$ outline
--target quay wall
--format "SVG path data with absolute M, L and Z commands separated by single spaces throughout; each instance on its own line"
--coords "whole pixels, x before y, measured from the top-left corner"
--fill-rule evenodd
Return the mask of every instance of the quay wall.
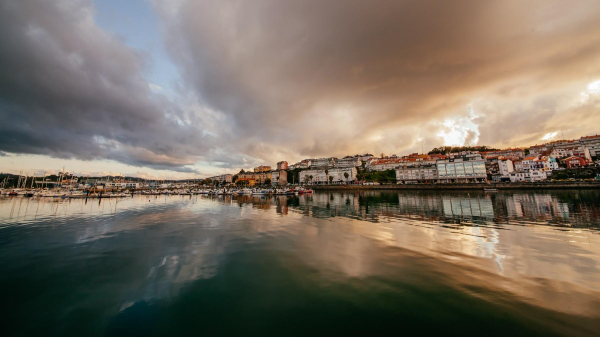
M 397 184 L 375 185 L 312 185 L 307 187 L 317 191 L 329 190 L 333 191 L 352 190 L 482 190 L 485 188 L 496 188 L 499 190 L 530 190 L 553 189 L 600 189 L 600 182 L 542 183 L 533 183 L 479 184 Z

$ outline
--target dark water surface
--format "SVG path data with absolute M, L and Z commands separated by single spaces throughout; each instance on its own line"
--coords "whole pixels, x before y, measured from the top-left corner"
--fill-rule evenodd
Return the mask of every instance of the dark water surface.
M 530 336 L 600 336 L 600 192 L 594 191 L 467 193 L 399 192 L 325 193 L 296 197 L 166 196 L 95 200 L 0 198 L 0 273 L 2 336 L 290 336 L 343 335 Z

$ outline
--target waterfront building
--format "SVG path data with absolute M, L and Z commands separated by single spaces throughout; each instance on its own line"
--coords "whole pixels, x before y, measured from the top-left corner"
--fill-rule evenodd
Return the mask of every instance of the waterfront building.
M 434 182 L 438 179 L 437 166 L 436 164 L 414 164 L 407 166 L 399 166 L 396 170 L 396 178 L 398 184 L 405 183 L 421 183 Z
M 486 182 L 487 178 L 484 158 L 477 152 L 466 151 L 461 153 L 451 154 L 445 159 L 441 159 L 436 162 L 438 175 L 438 182 L 442 183 L 465 182 Z
M 271 184 L 274 185 L 279 185 L 283 186 L 288 184 L 287 176 L 287 172 L 284 170 L 278 170 L 280 171 L 275 171 L 271 172 Z
M 224 175 L 219 175 L 207 178 L 211 180 L 216 184 L 217 183 L 224 184 L 228 183 L 232 183 L 232 179 L 233 175 L 231 174 L 222 174 Z
M 254 172 L 257 173 L 263 172 L 267 172 L 271 171 L 271 167 L 269 166 L 262 166 L 261 164 L 261 166 L 254 168 Z
M 286 161 L 281 161 L 277 163 L 277 170 L 287 170 L 289 166 L 288 167 L 288 162 Z
M 356 180 L 357 171 L 355 167 L 349 168 L 334 168 L 328 169 L 328 172 L 326 174 L 325 169 L 312 169 L 301 171 L 299 175 L 300 182 L 304 183 L 321 184 L 329 184 L 329 176 L 333 177 L 332 183 L 351 182 Z M 348 173 L 348 178 L 344 177 L 344 173 Z M 312 175 L 312 179 L 310 178 Z
M 509 174 L 510 180 L 512 182 L 535 182 L 542 181 L 547 179 L 547 172 L 543 170 L 529 170 L 527 171 L 517 172 L 513 172 Z
M 242 173 L 238 174 L 238 180 L 253 180 L 258 184 L 263 184 L 267 179 L 271 179 L 271 172 L 244 172 L 246 173 Z

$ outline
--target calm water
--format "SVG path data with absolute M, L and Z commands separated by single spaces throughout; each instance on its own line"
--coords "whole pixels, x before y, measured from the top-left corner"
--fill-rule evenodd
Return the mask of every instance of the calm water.
M 81 200 L 0 198 L 0 281 L 3 336 L 125 336 L 226 335 L 255 336 L 374 335 L 384 333 L 396 335 L 481 336 L 600 336 L 600 191 L 561 191 L 557 192 L 446 193 L 402 192 L 322 193 L 297 197 L 228 197 L 184 196 L 136 197 L 118 200 Z

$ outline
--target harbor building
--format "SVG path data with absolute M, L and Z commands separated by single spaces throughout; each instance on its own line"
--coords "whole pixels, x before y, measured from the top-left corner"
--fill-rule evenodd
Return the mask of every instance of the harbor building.
M 411 165 L 398 167 L 396 170 L 396 178 L 398 184 L 405 183 L 429 183 L 434 182 L 438 179 L 437 166 L 436 164 L 430 164 L 413 164 Z
M 475 182 L 487 182 L 487 177 L 484 158 L 477 152 L 466 151 L 456 154 L 450 154 L 448 158 L 439 160 L 436 162 L 438 175 L 438 182 L 442 183 Z
M 357 169 L 354 167 L 349 168 L 334 168 L 328 169 L 327 173 L 325 169 L 312 169 L 301 171 L 299 174 L 299 178 L 302 183 L 323 184 L 330 184 L 329 176 L 333 177 L 332 183 L 337 184 L 335 183 L 351 182 L 356 180 Z M 344 173 L 348 173 L 348 178 L 345 177 Z
M 271 172 L 271 184 L 274 185 L 278 185 L 283 186 L 288 184 L 287 176 L 287 172 L 284 170 L 278 170 L 280 171 L 275 171 Z

